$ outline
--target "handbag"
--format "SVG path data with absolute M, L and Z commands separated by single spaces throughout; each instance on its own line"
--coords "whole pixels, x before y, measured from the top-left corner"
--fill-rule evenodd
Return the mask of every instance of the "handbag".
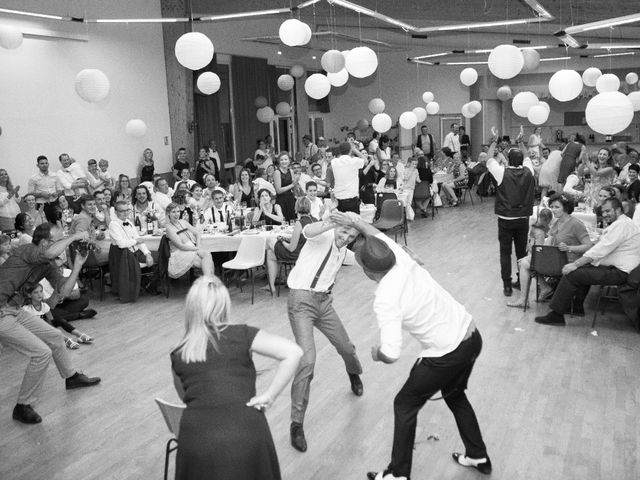
M 534 245 L 532 248 L 531 271 L 534 271 L 538 274 L 544 276 L 562 276 L 562 267 L 568 263 L 566 252 L 560 251 L 558 247 L 541 245 Z
M 440 207 L 443 205 L 442 200 L 438 192 L 435 192 L 433 196 L 434 207 Z

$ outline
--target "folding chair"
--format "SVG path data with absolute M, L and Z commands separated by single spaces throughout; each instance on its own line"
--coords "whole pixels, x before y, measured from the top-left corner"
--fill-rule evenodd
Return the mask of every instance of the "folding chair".
M 254 236 L 244 236 L 242 239 L 236 255 L 233 259 L 222 264 L 223 280 L 225 276 L 225 270 L 247 271 L 251 282 L 252 292 L 251 303 L 254 304 L 254 268 L 262 266 L 265 261 L 266 241 L 266 237 L 259 235 Z
M 375 197 L 376 205 L 376 213 L 374 217 L 374 222 L 380 218 L 382 206 L 385 200 L 390 199 L 397 200 L 397 195 L 392 192 L 377 192 Z
M 602 300 L 608 300 L 612 302 L 617 302 L 620 298 L 619 296 L 618 285 L 602 285 L 599 292 L 594 313 L 591 328 L 593 329 L 595 328 L 598 312 L 599 308 L 600 310 Z M 602 305 L 601 314 L 604 314 L 604 305 Z
M 567 263 L 567 257 L 566 252 L 560 251 L 558 247 L 541 245 L 533 245 L 531 253 L 531 257 L 530 274 L 527 280 L 525 298 L 523 310 L 526 311 L 528 304 L 530 286 L 534 277 L 536 278 L 536 300 L 538 297 L 539 290 L 538 279 L 538 275 L 554 277 L 562 277 L 562 267 Z
M 394 238 L 397 242 L 397 234 L 400 229 L 404 236 L 405 245 L 407 245 L 407 241 L 406 234 L 407 230 L 405 210 L 403 203 L 397 199 L 386 199 L 382 205 L 380 217 L 377 221 L 374 221 L 372 225 L 381 231 L 394 231 Z
M 183 405 L 172 404 L 158 398 L 154 399 L 162 414 L 170 433 L 174 436 L 169 439 L 166 445 L 164 476 L 164 480 L 167 480 L 168 476 L 168 470 L 170 454 L 178 448 L 178 441 L 180 422 L 183 413 L 186 407 Z

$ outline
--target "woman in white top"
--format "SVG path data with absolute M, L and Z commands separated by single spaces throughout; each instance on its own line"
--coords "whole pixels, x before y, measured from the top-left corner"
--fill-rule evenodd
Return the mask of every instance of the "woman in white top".
M 535 127 L 533 132 L 530 136 L 527 145 L 528 148 L 533 148 L 537 150 L 537 158 L 542 160 L 542 150 L 545 146 L 542 141 L 541 137 L 541 133 L 542 129 L 538 126 L 539 127 Z
M 382 135 L 379 140 L 379 145 L 376 151 L 376 155 L 379 162 L 381 163 L 385 161 L 389 161 L 391 158 L 391 154 L 390 141 L 387 135 Z
M 19 196 L 19 186 L 14 188 L 6 169 L 0 169 L 0 231 L 9 231 L 14 229 L 14 223 L 16 215 L 20 212 L 20 208 L 16 200 Z

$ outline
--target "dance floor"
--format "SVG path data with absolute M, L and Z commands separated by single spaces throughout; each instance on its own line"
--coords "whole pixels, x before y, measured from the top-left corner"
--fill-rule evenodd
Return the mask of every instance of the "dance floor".
M 505 306 L 498 266 L 497 224 L 492 200 L 441 210 L 434 220 L 420 218 L 410 226 L 409 245 L 423 259 L 432 276 L 453 294 L 473 314 L 485 344 L 470 381 L 468 395 L 476 410 L 494 468 L 493 480 L 639 479 L 640 402 L 640 337 L 615 304 L 600 318 L 596 336 L 590 328 L 595 296 L 587 298 L 587 318 L 569 317 L 565 328 L 534 324 L 534 315 L 547 312 L 548 305 L 535 303 L 527 313 Z M 69 353 L 78 367 L 90 375 L 100 375 L 103 380 L 99 387 L 67 392 L 53 364 L 49 368 L 41 399 L 35 407 L 43 417 L 43 424 L 28 427 L 11 420 L 11 414 L 27 359 L 5 348 L 0 359 L 0 480 L 112 479 L 162 479 L 165 443 L 170 436 L 153 398 L 178 401 L 171 380 L 169 353 L 181 335 L 185 286 L 173 288 L 171 297 L 142 297 L 135 305 L 122 305 L 109 300 L 91 303 L 100 313 L 95 319 L 79 322 L 78 327 L 97 338 L 94 344 Z M 352 394 L 340 358 L 321 334 L 316 335 L 318 355 L 305 429 L 310 449 L 303 454 L 289 446 L 289 393 L 287 388 L 267 414 L 278 452 L 283 476 L 287 480 L 365 479 L 365 471 L 383 468 L 389 460 L 393 424 L 392 403 L 419 350 L 408 336 L 402 358 L 391 366 L 371 361 L 369 350 L 377 341 L 377 329 L 370 310 L 375 286 L 356 266 L 343 267 L 335 288 L 335 305 L 362 359 L 364 394 L 360 399 Z M 478 479 L 481 474 L 455 465 L 449 454 L 462 448 L 452 415 L 441 400 L 427 403 L 419 418 L 412 479 Z M 278 299 L 260 290 L 252 306 L 249 293 L 232 288 L 233 319 L 292 338 L 286 314 L 286 288 Z M 256 356 L 259 390 L 273 374 L 274 362 Z

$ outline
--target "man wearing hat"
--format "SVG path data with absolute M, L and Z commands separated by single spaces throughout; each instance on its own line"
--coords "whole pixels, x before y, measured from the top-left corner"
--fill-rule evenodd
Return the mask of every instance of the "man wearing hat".
M 395 422 L 391 462 L 383 472 L 366 474 L 370 480 L 410 479 L 418 412 L 436 392 L 441 391 L 443 399 L 454 415 L 466 452 L 453 454 L 453 459 L 461 465 L 474 468 L 487 475 L 492 468 L 474 411 L 464 392 L 475 361 L 481 350 L 482 340 L 470 314 L 420 266 L 414 257 L 385 235 L 353 214 L 336 212 L 330 217 L 336 224 L 357 229 L 363 236 L 356 245 L 355 255 L 365 274 L 377 283 L 373 308 L 380 331 L 380 344 L 373 347 L 371 353 L 374 361 L 393 363 L 399 359 L 402 347 L 402 330 L 407 331 L 421 344 L 422 353 L 411 369 L 408 379 L 393 401 Z

